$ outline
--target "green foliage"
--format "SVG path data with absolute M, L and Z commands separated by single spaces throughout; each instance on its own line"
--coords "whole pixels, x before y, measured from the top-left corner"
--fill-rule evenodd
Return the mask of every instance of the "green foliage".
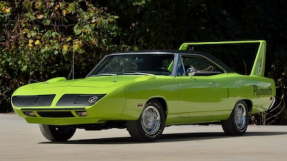
M 119 30 L 116 21 L 118 17 L 107 12 L 105 8 L 84 0 L 66 1 L 51 0 L 47 1 L 43 0 L 24 0 L 22 1 L 0 2 L 0 23 L 1 27 L 0 34 L 0 71 L 1 97 L 0 104 L 3 112 L 4 107 L 10 108 L 9 101 L 9 97 L 14 90 L 19 86 L 27 83 L 31 81 L 43 81 L 51 77 L 60 76 L 67 76 L 70 71 L 72 56 L 74 52 L 76 59 L 76 68 L 78 72 L 78 76 L 84 76 L 96 62 L 104 54 L 108 52 L 127 49 L 129 46 L 118 43 L 114 43 L 115 39 L 119 36 Z

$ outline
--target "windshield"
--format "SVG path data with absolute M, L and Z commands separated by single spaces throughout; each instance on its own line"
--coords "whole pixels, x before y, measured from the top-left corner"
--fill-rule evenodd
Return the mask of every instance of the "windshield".
M 120 55 L 112 55 L 108 56 L 95 68 L 90 72 L 88 76 L 112 75 L 122 75 L 126 74 L 137 75 L 145 74 L 164 75 L 171 75 L 173 69 L 174 55 L 175 54 L 124 54 Z

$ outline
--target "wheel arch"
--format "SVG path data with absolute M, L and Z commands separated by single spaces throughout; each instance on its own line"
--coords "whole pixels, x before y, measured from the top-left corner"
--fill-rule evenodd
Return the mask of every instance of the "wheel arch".
M 242 101 L 246 103 L 247 104 L 248 112 L 252 112 L 253 106 L 253 104 L 251 100 L 247 99 L 243 99 L 239 101 L 238 102 Z
M 151 97 L 151 99 L 150 97 L 146 103 L 148 103 L 152 101 L 156 101 L 160 103 L 162 106 L 166 116 L 167 116 L 168 112 L 168 106 L 166 101 L 165 98 L 161 97 Z

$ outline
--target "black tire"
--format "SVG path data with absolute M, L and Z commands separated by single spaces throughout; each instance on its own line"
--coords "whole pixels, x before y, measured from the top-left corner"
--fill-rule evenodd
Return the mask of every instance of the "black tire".
M 43 136 L 47 139 L 53 142 L 64 142 L 71 138 L 74 134 L 76 130 L 76 128 L 69 126 L 63 126 L 45 125 L 40 125 L 40 130 Z
M 151 101 L 147 103 L 139 119 L 135 121 L 128 121 L 127 124 L 127 129 L 130 135 L 134 140 L 141 141 L 153 141 L 159 138 L 161 135 L 165 127 L 166 114 L 165 113 L 160 103 L 156 101 Z M 160 118 L 159 121 L 159 126 L 155 129 L 159 129 L 152 133 L 152 134 L 145 131 L 143 120 L 143 115 L 147 108 L 150 108 L 153 107 L 152 109 L 155 110 L 157 110 Z
M 238 102 L 237 102 L 228 120 L 223 121 L 222 123 L 222 127 L 226 135 L 237 136 L 239 136 L 245 134 L 246 131 L 249 123 L 248 121 L 249 121 L 248 107 L 246 103 L 244 101 L 240 101 Z M 239 113 L 236 111 L 239 111 L 238 108 L 244 108 L 245 112 L 245 117 L 243 114 L 239 116 L 242 116 L 240 120 L 241 121 L 236 121 L 236 113 Z M 243 123 L 244 122 L 246 123 Z

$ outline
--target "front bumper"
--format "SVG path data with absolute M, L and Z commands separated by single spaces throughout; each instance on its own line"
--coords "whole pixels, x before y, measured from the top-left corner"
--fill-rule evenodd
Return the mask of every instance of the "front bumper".
M 94 124 L 103 123 L 106 121 L 99 120 L 95 118 L 48 118 L 30 117 L 26 117 L 25 120 L 29 123 L 41 124 L 52 125 L 72 125 L 89 124 Z
M 131 114 L 127 113 L 127 114 L 123 113 L 125 105 L 125 101 L 121 98 L 115 98 L 111 101 L 105 101 L 101 100 L 92 106 L 82 107 L 60 107 L 56 106 L 42 107 L 17 107 L 13 106 L 14 111 L 20 116 L 24 118 L 28 123 L 42 124 L 51 125 L 70 125 L 89 124 L 93 124 L 104 123 L 108 121 L 132 120 L 138 120 L 139 113 L 132 112 Z M 79 112 L 85 112 L 84 116 L 79 114 Z M 29 115 L 29 113 L 33 113 L 33 115 Z
M 14 111 L 19 115 L 25 119 L 28 123 L 44 124 L 51 125 L 68 125 L 87 124 L 93 124 L 106 122 L 103 120 L 98 118 L 91 115 L 91 111 L 84 108 L 14 108 Z M 76 112 L 86 112 L 88 116 L 81 116 Z M 28 115 L 28 113 L 32 113 L 34 115 Z
M 121 90 L 117 91 L 109 92 L 102 91 L 99 89 L 95 93 L 96 89 L 92 88 L 85 88 L 85 92 L 80 93 L 82 94 L 99 93 L 107 93 L 105 97 L 100 99 L 94 104 L 90 106 L 81 105 L 73 106 L 72 105 L 68 106 L 58 106 L 58 102 L 63 95 L 68 93 L 79 93 L 77 92 L 84 89 L 73 87 L 65 90 L 70 92 L 64 92 L 59 90 L 59 92 L 53 91 L 48 92 L 46 88 L 42 91 L 33 91 L 33 94 L 18 90 L 13 96 L 22 95 L 47 95 L 47 93 L 56 93 L 56 95 L 52 102 L 50 106 L 39 106 L 37 104 L 33 106 L 27 105 L 23 106 L 18 106 L 12 102 L 13 109 L 18 115 L 22 117 L 29 123 L 43 124 L 50 125 L 71 125 L 88 124 L 92 124 L 103 123 L 108 121 L 131 120 L 137 120 L 140 114 L 140 110 L 132 111 L 126 111 L 126 100 L 124 94 Z M 79 111 L 86 112 L 86 116 L 79 116 L 76 112 L 81 112 Z M 31 116 L 27 115 L 26 111 L 34 113 L 35 116 Z

